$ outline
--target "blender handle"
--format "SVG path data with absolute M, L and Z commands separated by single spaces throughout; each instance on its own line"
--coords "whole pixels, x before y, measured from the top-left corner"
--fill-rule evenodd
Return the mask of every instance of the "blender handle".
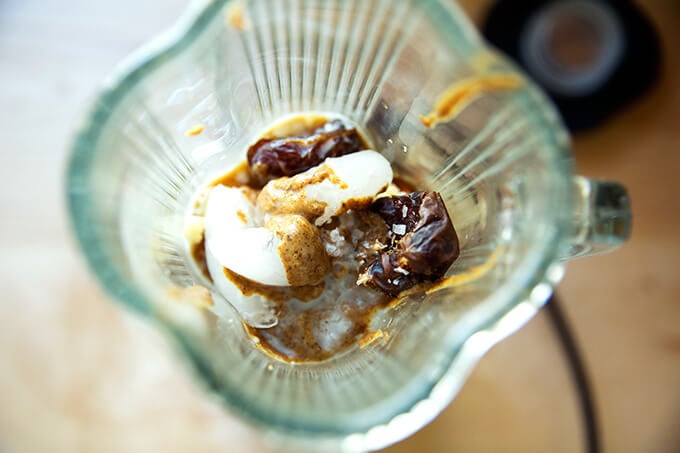
M 572 220 L 571 247 L 563 258 L 567 259 L 577 257 L 594 255 L 610 251 L 620 246 L 631 236 L 632 216 L 630 202 L 626 188 L 619 183 L 590 179 L 580 176 L 574 176 L 573 181 L 574 198 Z

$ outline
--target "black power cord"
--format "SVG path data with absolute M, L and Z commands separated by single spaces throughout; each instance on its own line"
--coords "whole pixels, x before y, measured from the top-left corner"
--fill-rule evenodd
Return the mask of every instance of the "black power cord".
M 547 312 L 559 338 L 563 350 L 566 356 L 575 386 L 577 391 L 583 419 L 586 442 L 586 451 L 589 453 L 599 453 L 601 450 L 599 435 L 598 424 L 591 388 L 586 371 L 584 362 L 579 351 L 576 341 L 557 299 L 554 295 L 546 305 Z

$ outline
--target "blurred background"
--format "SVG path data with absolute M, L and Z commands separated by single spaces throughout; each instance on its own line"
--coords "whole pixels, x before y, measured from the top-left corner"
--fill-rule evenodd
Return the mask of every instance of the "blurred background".
M 575 131 L 574 148 L 577 170 L 586 176 L 620 181 L 628 187 L 633 202 L 634 230 L 630 242 L 614 254 L 573 261 L 556 293 L 582 360 L 593 405 L 592 420 L 583 409 L 583 384 L 574 379 L 574 363 L 564 351 L 564 338 L 545 309 L 522 330 L 493 349 L 480 363 L 455 401 L 433 424 L 387 452 L 592 452 L 593 434 L 604 452 L 680 452 L 680 201 L 680 7 L 676 0 L 644 0 L 625 7 L 649 19 L 651 28 L 638 22 L 623 27 L 623 49 L 636 49 L 614 77 L 587 78 L 593 85 L 585 88 L 578 75 L 595 60 L 592 42 L 610 44 L 614 55 L 625 54 L 592 24 L 561 22 L 554 40 L 543 39 L 528 12 L 542 1 L 461 0 L 461 6 L 497 44 L 515 55 L 550 91 Z M 188 0 L 105 1 L 67 0 L 0 0 L 0 291 L 0 452 L 262 451 L 256 434 L 223 412 L 218 403 L 205 397 L 176 359 L 159 333 L 109 301 L 94 284 L 77 252 L 66 221 L 62 178 L 70 139 L 102 80 L 123 57 L 174 22 Z M 545 60 L 531 63 L 532 47 L 520 44 L 528 36 L 550 44 L 549 48 L 574 80 L 557 80 Z M 617 31 L 601 16 L 595 25 Z

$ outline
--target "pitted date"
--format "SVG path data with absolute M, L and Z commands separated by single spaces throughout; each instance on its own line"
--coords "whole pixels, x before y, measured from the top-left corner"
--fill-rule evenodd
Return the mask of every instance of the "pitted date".
M 362 150 L 366 146 L 355 129 L 347 129 L 344 123 L 338 119 L 329 122 L 313 131 L 310 135 L 271 139 L 261 139 L 249 148 L 247 156 L 251 174 L 256 184 L 263 185 L 273 179 L 284 176 L 292 176 L 309 169 L 319 164 L 328 157 L 337 157 Z
M 378 198 L 372 205 L 372 210 L 380 215 L 390 229 L 389 237 L 390 243 L 374 257 L 367 262 L 362 271 L 362 276 L 366 284 L 393 296 L 420 283 L 440 279 L 459 255 L 459 243 L 457 235 L 443 201 L 437 192 L 414 192 L 408 195 Z

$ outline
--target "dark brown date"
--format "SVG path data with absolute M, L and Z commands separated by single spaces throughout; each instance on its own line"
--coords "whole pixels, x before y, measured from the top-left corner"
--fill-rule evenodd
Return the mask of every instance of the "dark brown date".
M 396 296 L 403 291 L 425 281 L 433 281 L 441 278 L 459 255 L 459 243 L 457 235 L 443 201 L 437 192 L 414 192 L 408 195 L 379 198 L 372 204 L 372 210 L 380 215 L 390 229 L 389 237 L 390 243 L 374 257 L 367 262 L 362 270 L 362 275 L 367 284 L 392 296 Z
M 261 186 L 273 179 L 284 176 L 293 176 L 319 164 L 328 157 L 336 157 L 359 151 L 366 147 L 358 133 L 355 129 L 347 129 L 344 123 L 339 120 L 333 120 L 315 130 L 310 135 L 271 139 L 261 139 L 249 148 L 247 156 L 251 174 L 255 183 Z

